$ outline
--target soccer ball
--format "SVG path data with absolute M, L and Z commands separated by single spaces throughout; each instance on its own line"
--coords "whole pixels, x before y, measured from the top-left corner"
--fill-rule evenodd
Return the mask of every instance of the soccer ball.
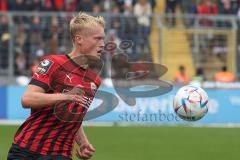
M 208 111 L 208 96 L 207 94 L 202 88 L 193 86 L 192 85 L 188 85 L 179 89 L 173 101 L 173 107 L 176 114 L 182 119 L 188 121 L 196 121 L 202 118 Z

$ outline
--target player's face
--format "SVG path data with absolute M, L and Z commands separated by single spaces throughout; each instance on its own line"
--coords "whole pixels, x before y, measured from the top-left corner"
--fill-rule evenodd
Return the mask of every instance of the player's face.
M 102 52 L 104 48 L 104 39 L 105 37 L 104 28 L 99 25 L 96 27 L 89 28 L 89 30 L 87 34 L 82 37 L 81 50 L 82 53 L 85 54 L 90 55 L 95 57 L 100 58 Z

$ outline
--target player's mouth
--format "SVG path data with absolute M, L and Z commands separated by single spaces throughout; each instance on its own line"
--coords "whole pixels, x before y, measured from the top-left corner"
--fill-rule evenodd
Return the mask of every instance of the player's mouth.
M 98 56 L 100 57 L 103 51 L 104 50 L 98 50 L 97 53 Z

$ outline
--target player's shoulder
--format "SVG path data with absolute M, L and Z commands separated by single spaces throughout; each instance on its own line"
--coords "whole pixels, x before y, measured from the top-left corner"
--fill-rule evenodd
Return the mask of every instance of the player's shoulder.
M 37 68 L 37 71 L 40 73 L 44 74 L 44 75 L 50 72 L 51 73 L 55 70 L 57 70 L 59 66 L 61 66 L 66 60 L 66 55 L 49 55 L 42 57 L 40 62 Z
M 67 57 L 66 59 L 66 55 L 49 55 L 45 56 L 41 58 L 43 62 L 44 61 L 48 62 L 49 61 L 53 63 L 60 64 L 66 61 Z

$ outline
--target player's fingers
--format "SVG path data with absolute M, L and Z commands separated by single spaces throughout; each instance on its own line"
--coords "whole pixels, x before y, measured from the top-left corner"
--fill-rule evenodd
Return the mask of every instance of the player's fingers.
M 85 160 L 86 159 L 90 159 L 79 150 L 76 150 L 76 156 L 80 159 Z
M 90 157 L 94 154 L 94 152 L 87 149 L 86 149 L 82 151 L 83 155 L 86 155 Z
M 83 89 L 77 86 L 75 87 L 70 91 L 69 90 L 68 94 L 80 94 L 78 95 L 83 94 L 85 93 Z
M 89 159 L 92 157 L 93 153 L 88 151 L 84 151 L 83 153 L 82 151 L 82 158 Z
M 78 95 L 74 94 L 76 95 L 69 95 L 69 100 L 71 101 L 80 102 L 80 103 L 84 102 L 84 99 L 82 95 Z
M 92 144 L 89 144 L 88 146 L 88 150 L 93 151 L 91 152 L 95 152 L 96 151 Z
M 75 95 L 74 97 L 74 101 L 80 102 L 84 102 L 85 101 L 83 96 L 81 95 Z

